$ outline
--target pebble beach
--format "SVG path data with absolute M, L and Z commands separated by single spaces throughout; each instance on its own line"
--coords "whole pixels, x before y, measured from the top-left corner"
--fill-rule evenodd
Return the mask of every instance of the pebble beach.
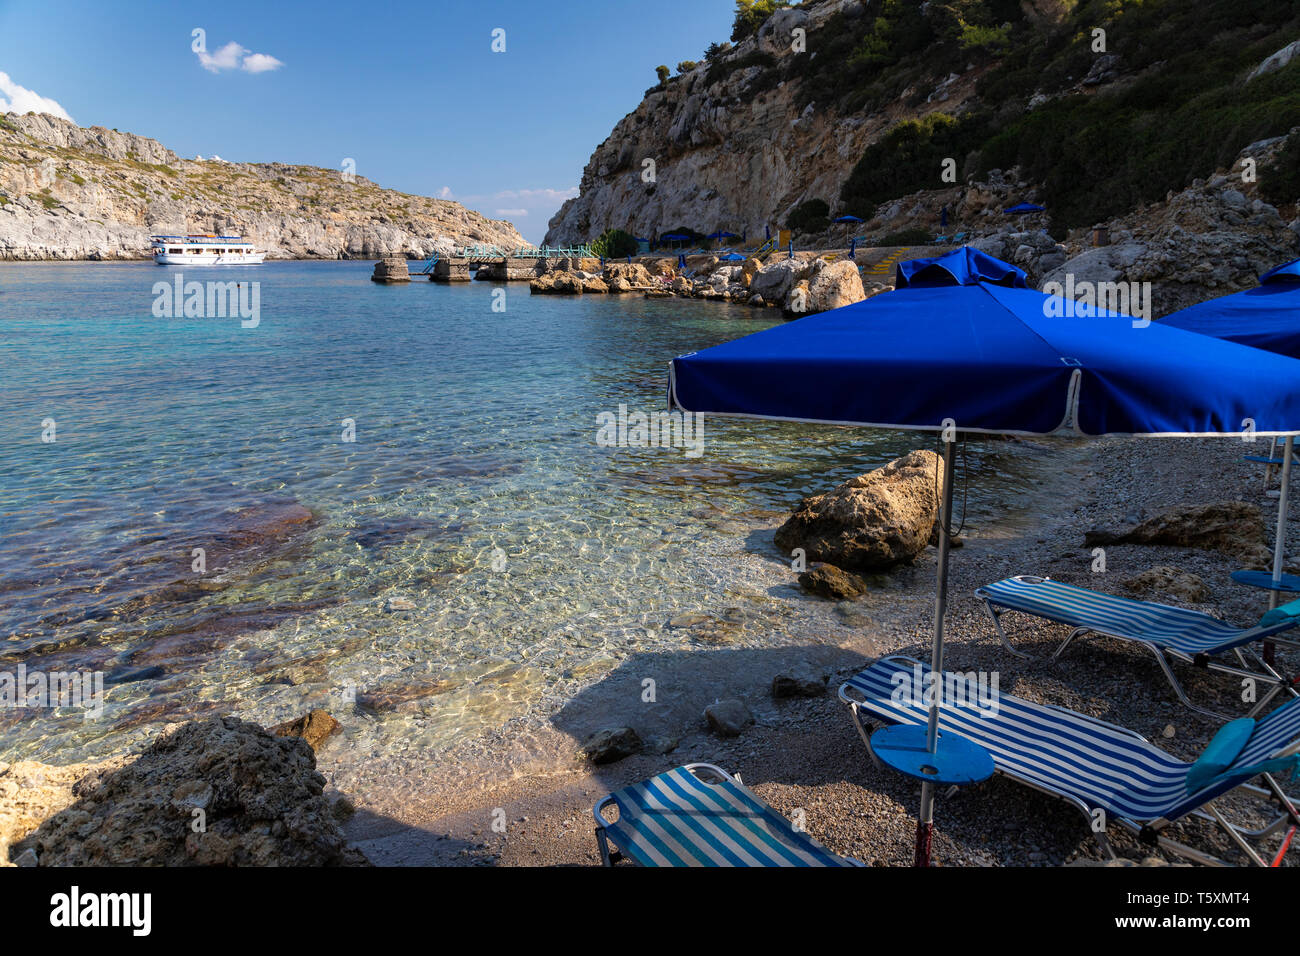
M 548 722 L 507 723 L 495 737 L 496 761 L 460 763 L 454 756 L 386 780 L 381 766 L 366 781 L 337 779 L 335 783 L 361 797 L 345 832 L 376 864 L 581 865 L 598 863 L 590 808 L 606 793 L 682 763 L 703 760 L 737 773 L 761 796 L 788 816 L 802 809 L 809 832 L 832 850 L 875 866 L 909 864 L 919 786 L 872 764 L 835 690 L 876 655 L 899 653 L 925 659 L 931 637 L 935 550 L 931 547 L 913 564 L 875 582 L 867 595 L 832 607 L 846 627 L 793 634 L 789 646 L 750 655 L 715 651 L 716 666 L 701 666 L 693 655 L 672 670 L 659 661 L 630 659 L 616 674 Z M 1038 460 L 1029 491 L 1004 521 L 967 522 L 961 548 L 953 552 L 945 667 L 998 673 L 1002 692 L 1079 711 L 1135 730 L 1179 758 L 1194 760 L 1220 725 L 1178 703 L 1153 660 L 1125 644 L 1097 637 L 1075 643 L 1056 664 L 1015 658 L 1002 648 L 974 588 L 1012 574 L 1039 574 L 1088 587 L 1195 607 L 1245 626 L 1266 610 L 1266 598 L 1229 580 L 1236 559 L 1215 551 L 1165 546 L 1115 545 L 1106 548 L 1106 571 L 1094 572 L 1095 554 L 1083 541 L 1090 530 L 1123 526 L 1176 507 L 1237 499 L 1259 506 L 1271 538 L 1277 498 L 1266 493 L 1259 468 L 1241 460 L 1256 449 L 1232 439 L 1105 440 L 1033 445 Z M 997 777 L 937 803 L 935 851 L 941 866 L 1048 866 L 1104 861 L 1077 810 Z M 666 752 L 644 752 L 607 765 L 593 765 L 578 754 L 581 732 L 599 724 L 644 727 Z M 1189 604 L 1169 595 L 1133 593 L 1125 583 L 1153 567 L 1173 567 L 1204 582 L 1203 601 Z M 788 600 L 818 606 L 833 603 L 790 588 L 795 576 L 770 546 L 771 526 L 747 537 L 751 558 L 766 565 L 774 588 L 785 588 Z M 1231 713 L 1244 712 L 1231 679 L 1184 668 L 1178 674 L 1194 700 Z M 756 720 L 736 738 L 723 739 L 707 730 L 700 711 L 717 697 L 742 698 Z M 1018 648 L 1048 656 L 1067 630 L 1016 614 L 1005 622 Z M 828 678 L 826 692 L 812 698 L 773 700 L 772 679 L 802 664 Z M 669 715 L 650 718 L 636 695 L 641 673 L 654 673 L 674 691 Z M 1213 828 L 1193 822 L 1179 825 L 1175 838 L 1231 859 L 1235 850 Z M 1156 865 L 1171 861 L 1121 832 L 1111 836 L 1122 863 Z M 320 756 L 321 769 L 330 777 L 327 749 Z

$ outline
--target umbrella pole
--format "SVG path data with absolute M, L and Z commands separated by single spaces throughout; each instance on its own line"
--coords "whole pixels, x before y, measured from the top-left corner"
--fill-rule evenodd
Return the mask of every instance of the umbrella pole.
M 945 441 L 943 460 L 943 477 L 941 497 L 935 615 L 931 662 L 932 681 L 942 682 L 943 669 L 943 627 L 947 601 L 947 586 L 950 542 L 949 537 L 952 519 L 954 464 L 956 441 Z M 934 784 L 923 782 L 916 838 L 914 865 L 920 867 L 930 867 L 933 829 Z M 933 754 L 937 748 L 938 725 L 941 683 L 931 686 L 932 700 L 927 728 L 927 751 Z
M 1276 589 L 1282 578 L 1290 478 L 1294 443 L 1294 436 L 1288 436 L 1284 444 L 1279 497 L 1277 526 L 1273 559 L 1272 578 L 1274 589 L 1270 592 L 1269 605 L 1270 609 L 1276 608 L 1279 603 L 1280 591 Z M 1272 642 L 1266 641 L 1264 645 L 1264 656 L 1267 663 L 1274 663 L 1274 646 Z

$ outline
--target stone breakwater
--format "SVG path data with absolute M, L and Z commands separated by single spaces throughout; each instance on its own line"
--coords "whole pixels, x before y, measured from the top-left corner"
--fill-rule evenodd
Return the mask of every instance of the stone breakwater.
M 150 234 L 241 234 L 268 252 L 268 258 L 338 259 L 377 258 L 388 253 L 421 258 L 465 244 L 527 245 L 510 222 L 489 219 L 452 201 L 415 196 L 380 187 L 362 176 L 323 168 L 277 163 L 231 163 L 216 158 L 185 160 L 153 139 L 99 127 L 83 128 L 47 114 L 0 114 L 0 260 L 95 260 L 148 258 Z
M 602 268 L 597 260 L 581 260 L 575 265 L 548 272 L 529 283 L 532 294 L 617 294 L 640 293 L 650 297 L 671 296 L 742 303 L 756 307 L 778 307 L 791 316 L 831 310 L 860 301 L 869 296 L 855 261 L 805 257 L 790 259 L 783 252 L 780 258 L 750 258 L 741 263 L 721 261 L 717 256 L 693 256 L 680 270 L 676 260 L 666 258 L 635 262 L 611 262 Z M 870 295 L 890 287 L 883 283 L 872 284 Z

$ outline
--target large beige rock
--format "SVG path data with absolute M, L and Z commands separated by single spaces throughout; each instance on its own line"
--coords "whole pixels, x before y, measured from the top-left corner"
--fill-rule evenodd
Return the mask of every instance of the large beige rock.
M 820 270 L 812 280 L 809 287 L 809 312 L 827 311 L 862 301 L 866 297 L 857 264 L 850 260 L 842 260 L 828 264 Z
M 612 286 L 616 280 L 622 279 L 630 287 L 647 287 L 653 284 L 654 278 L 646 266 L 638 262 L 631 263 L 621 262 L 611 262 L 606 265 L 603 275 L 604 280 Z
M 1240 501 L 1224 501 L 1206 504 L 1179 506 L 1131 527 L 1114 531 L 1094 530 L 1085 534 L 1085 545 L 1089 547 L 1122 544 L 1162 545 L 1219 551 L 1237 558 L 1250 567 L 1261 568 L 1269 566 L 1272 557 L 1267 542 L 1265 525 L 1259 507 Z
M 138 758 L 117 769 L 83 780 L 74 787 L 75 801 L 52 816 L 14 848 L 20 854 L 32 849 L 41 866 L 188 865 L 321 866 L 366 864 L 365 857 L 346 843 L 334 820 L 333 807 L 324 794 L 325 779 L 316 771 L 312 748 L 301 738 L 275 737 L 257 725 L 228 717 L 189 722 L 155 741 Z
M 811 270 L 811 264 L 799 259 L 790 259 L 786 258 L 765 266 L 751 277 L 749 288 L 751 294 L 762 295 L 766 301 L 784 302 L 793 286 L 802 279 L 806 278 Z
M 583 278 L 571 272 L 549 272 L 530 282 L 530 294 L 565 294 L 574 295 L 583 293 L 585 284 Z
M 847 570 L 876 572 L 913 559 L 925 548 L 936 519 L 939 498 L 942 491 L 940 458 L 931 451 L 917 450 L 876 470 L 847 481 L 828 493 L 805 498 L 788 521 L 776 532 L 775 543 L 788 553 L 802 547 L 809 561 L 822 561 Z
M 88 786 L 101 775 L 121 766 L 125 761 L 121 759 L 97 764 L 80 763 L 61 766 L 52 766 L 30 761 L 7 763 L 0 762 L 0 867 L 11 866 L 11 846 L 31 834 L 47 819 L 72 804 L 77 798 L 77 790 L 84 780 Z M 34 852 L 14 855 L 27 857 L 17 862 L 23 863 L 36 857 Z

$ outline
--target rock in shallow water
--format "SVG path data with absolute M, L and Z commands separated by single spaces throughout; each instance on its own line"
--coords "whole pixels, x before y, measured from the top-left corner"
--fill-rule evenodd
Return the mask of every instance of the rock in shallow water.
M 937 516 L 937 503 L 942 490 L 940 458 L 931 451 L 918 450 L 871 472 L 848 481 L 829 492 L 804 499 L 789 520 L 777 530 L 774 543 L 788 554 L 801 547 L 809 560 L 826 562 L 844 570 L 879 572 L 916 557 L 927 544 Z
M 867 589 L 865 582 L 859 577 L 844 571 L 830 564 L 820 563 L 799 575 L 798 581 L 801 587 L 810 593 L 834 600 L 850 599 L 865 593 Z
M 305 740 L 313 750 L 317 750 L 324 741 L 342 730 L 341 724 L 323 709 L 315 709 L 302 717 L 270 728 L 271 732 L 279 737 L 297 737 Z

